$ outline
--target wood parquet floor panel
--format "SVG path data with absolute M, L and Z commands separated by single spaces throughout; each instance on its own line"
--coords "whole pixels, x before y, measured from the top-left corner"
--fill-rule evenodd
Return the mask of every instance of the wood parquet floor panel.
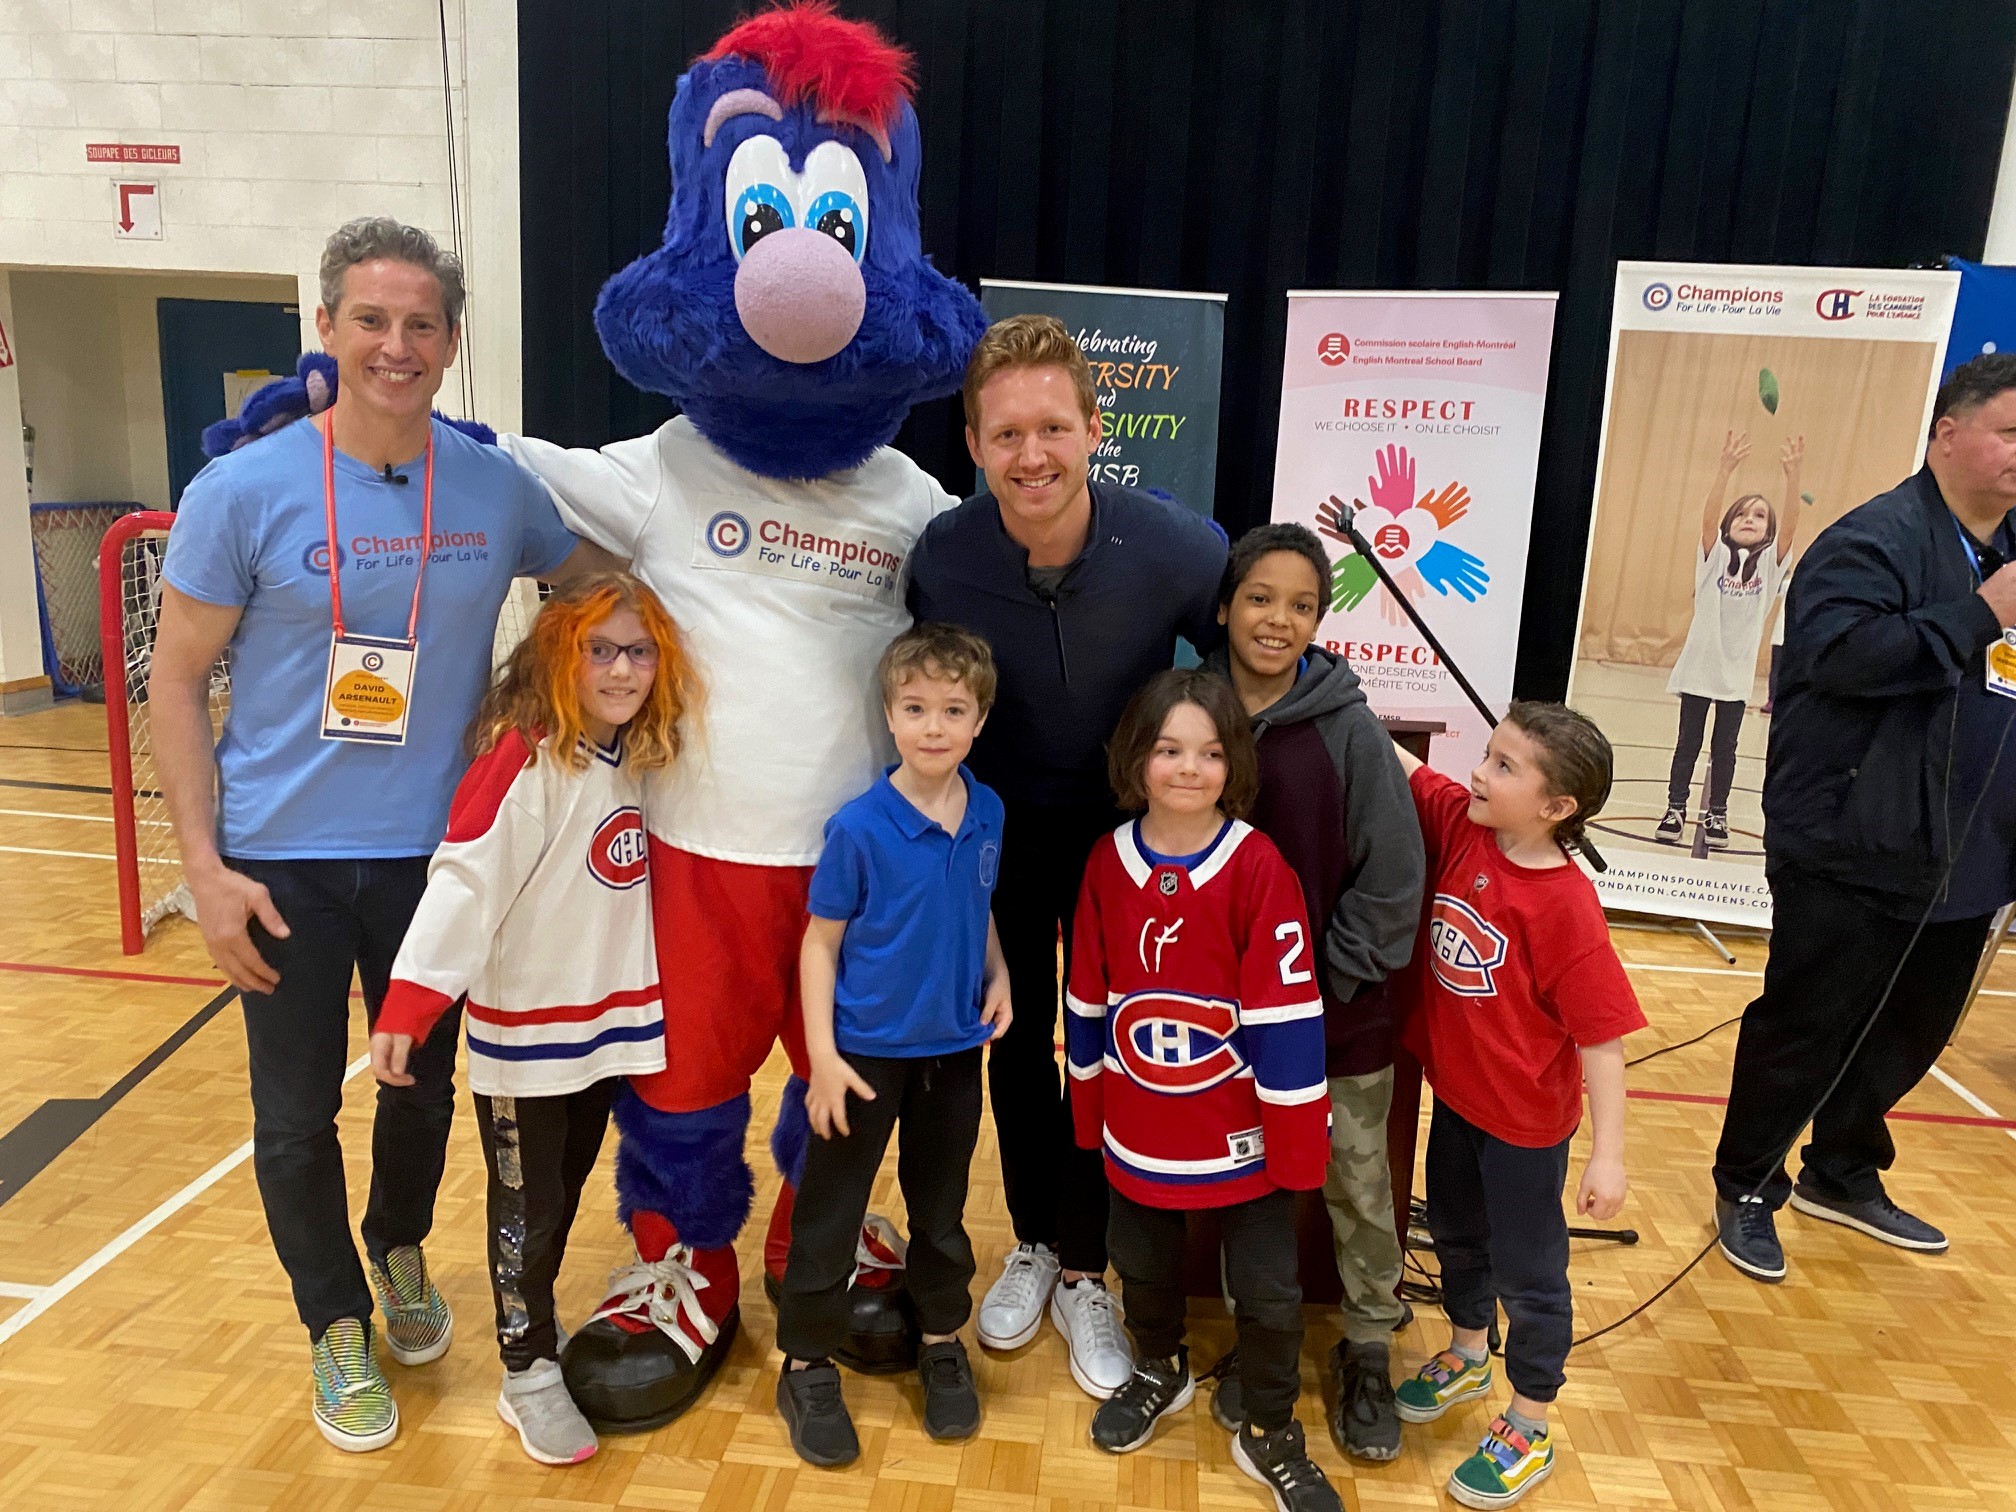
M 326 1447 L 308 1420 L 305 1344 L 266 1234 L 249 1163 L 228 1164 L 250 1135 L 243 1042 L 236 1002 L 224 1006 L 19 1191 L 0 1190 L 0 1507 L 549 1512 L 605 1507 L 701 1512 L 1257 1512 L 1268 1499 L 1233 1467 L 1205 1393 L 1142 1452 L 1114 1459 L 1086 1441 L 1093 1403 L 1074 1386 L 1053 1331 L 1008 1357 L 974 1353 L 986 1410 L 981 1436 L 964 1445 L 936 1445 L 920 1432 L 917 1387 L 906 1378 L 848 1378 L 864 1456 L 841 1472 L 802 1467 L 774 1414 L 773 1314 L 762 1296 L 756 1242 L 777 1185 L 764 1148 L 785 1070 L 776 1057 L 758 1079 L 749 1153 L 759 1192 L 745 1251 L 742 1335 L 707 1398 L 682 1420 L 649 1435 L 610 1438 L 586 1466 L 549 1470 L 529 1462 L 497 1419 L 483 1242 L 483 1173 L 472 1120 L 458 1116 L 428 1252 L 458 1318 L 458 1341 L 443 1361 L 414 1371 L 388 1364 L 404 1425 L 394 1447 L 353 1457 Z M 1890 1190 L 1953 1236 L 1948 1255 L 1918 1258 L 1789 1212 L 1781 1220 L 1793 1273 L 1779 1288 L 1749 1283 L 1712 1253 L 1643 1317 L 1575 1351 L 1557 1413 L 1558 1470 L 1526 1503 L 1538 1509 L 1813 1509 L 1818 1512 L 2016 1507 L 2016 1137 L 1946 1084 L 1928 1078 L 1891 1124 L 1901 1153 Z M 0 862 L 0 1138 L 51 1099 L 99 1100 L 222 989 L 190 924 L 168 921 L 137 959 L 119 955 L 110 861 L 26 851 L 111 852 L 104 795 L 23 784 L 105 785 L 102 712 L 73 706 L 0 724 L 0 810 Z M 1580 1334 L 1616 1319 L 1657 1290 L 1708 1241 L 1709 1176 L 1734 1028 L 1631 1070 L 1629 1248 L 1577 1241 L 1571 1270 Z M 1764 942 L 1738 937 L 1731 969 L 1685 932 L 1624 920 L 1614 932 L 1653 1025 L 1629 1045 L 1634 1055 L 1698 1034 L 1739 1012 L 1757 987 Z M 1336 1320 L 1310 1308 L 1301 1410 L 1315 1452 L 1356 1512 L 1449 1507 L 1440 1487 L 1503 1395 L 1407 1431 L 1403 1456 L 1388 1466 L 1347 1465 L 1322 1432 L 1321 1374 Z M 1941 1069 L 2006 1120 L 2016 1104 L 2016 953 L 2011 953 Z M 562 1319 L 583 1318 L 626 1251 L 604 1158 L 587 1194 L 558 1291 Z M 1011 1240 L 990 1124 L 984 1125 L 968 1213 L 985 1289 Z M 359 1074 L 344 1089 L 353 1215 L 365 1199 L 371 1084 Z M 1446 1340 L 1440 1314 L 1424 1308 L 1394 1349 L 1408 1366 Z M 1231 1342 L 1221 1308 L 1193 1310 L 1192 1355 L 1207 1363 Z M 223 1162 L 229 1169 L 117 1255 L 102 1251 Z M 879 1209 L 901 1215 L 890 1161 L 875 1191 Z M 39 1303 L 13 1292 L 75 1285 L 14 1333 Z M 20 965 L 183 979 L 167 981 L 15 970 Z

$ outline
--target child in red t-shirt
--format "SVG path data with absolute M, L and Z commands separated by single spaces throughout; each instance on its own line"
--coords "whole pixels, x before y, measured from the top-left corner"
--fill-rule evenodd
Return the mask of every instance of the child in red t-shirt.
M 1427 1422 L 1492 1388 L 1486 1333 L 1501 1302 L 1507 1314 L 1506 1358 L 1512 1401 L 1447 1485 L 1466 1507 L 1493 1508 L 1512 1504 L 1553 1469 L 1554 1448 L 1545 1422 L 1573 1336 L 1567 1225 L 1561 1200 L 1586 1074 L 1593 1144 L 1576 1199 L 1577 1212 L 1607 1220 L 1620 1210 L 1627 1189 L 1623 1163 L 1624 1059 L 1620 1037 L 1646 1024 L 1610 939 L 1593 885 L 1565 853 L 1607 799 L 1611 784 L 1611 746 L 1593 723 L 1561 704 L 1513 703 L 1466 788 L 1404 754 L 1426 848 L 1430 906 L 1404 997 L 1405 1043 L 1420 1061 L 1435 1098 L 1426 1169 L 1428 1220 L 1438 1257 L 1452 1344 L 1396 1389 L 1398 1413 L 1406 1421 Z

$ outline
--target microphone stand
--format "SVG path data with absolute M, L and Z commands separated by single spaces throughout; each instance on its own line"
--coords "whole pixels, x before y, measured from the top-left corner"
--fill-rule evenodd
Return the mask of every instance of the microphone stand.
M 1401 607 L 1471 703 L 1493 729 L 1501 722 L 1406 595 L 1400 590 L 1374 548 L 1359 530 L 1355 520 L 1361 504 L 1347 504 L 1333 494 L 1328 501 L 1335 511 L 1337 523 L 1358 553 L 1370 564 L 1381 583 Z M 1570 1226 L 1569 1237 L 1632 1245 L 1640 1242 L 1636 1229 L 1611 1230 Z M 1607 864 L 1585 836 L 1577 845 L 1596 872 L 1607 871 Z

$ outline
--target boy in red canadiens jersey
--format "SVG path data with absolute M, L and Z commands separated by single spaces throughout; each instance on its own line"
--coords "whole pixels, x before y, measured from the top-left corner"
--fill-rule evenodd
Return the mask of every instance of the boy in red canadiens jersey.
M 381 1083 L 406 1085 L 410 1055 L 465 993 L 469 1077 L 487 1166 L 490 1269 L 504 1379 L 496 1409 L 532 1458 L 545 1464 L 575 1464 L 596 1452 L 596 1435 L 569 1395 L 560 1364 L 552 1291 L 585 1180 L 596 1163 L 619 1078 L 663 1069 L 664 1035 L 642 820 L 644 772 L 670 766 L 680 751 L 679 719 L 696 708 L 699 690 L 671 618 L 651 590 L 627 574 L 604 574 L 570 585 L 547 602 L 489 690 L 471 728 L 473 761 L 457 789 L 444 842 L 430 861 L 427 887 L 400 948 L 371 1037 L 371 1065 Z M 397 1287 L 396 1251 L 386 1269 Z
M 1096 842 L 1080 890 L 1066 1003 L 1070 1099 L 1078 1145 L 1103 1151 L 1112 1189 L 1107 1240 L 1135 1346 L 1135 1372 L 1094 1414 L 1092 1441 L 1116 1454 L 1145 1445 L 1160 1417 L 1191 1402 L 1181 1267 L 1187 1209 L 1214 1209 L 1222 1230 L 1227 1282 L 1235 1307 L 1246 1423 L 1233 1439 L 1234 1462 L 1271 1491 L 1281 1512 L 1342 1512 L 1339 1498 L 1308 1454 L 1295 1410 L 1302 1333 L 1293 1194 L 1322 1186 L 1329 1153 L 1322 1010 L 1301 887 L 1273 844 L 1243 821 L 1258 790 L 1258 764 L 1249 723 L 1229 684 L 1199 668 L 1158 673 L 1131 701 L 1109 745 L 1110 777 L 1121 807 L 1146 813 Z
M 1621 1037 L 1646 1024 L 1610 939 L 1594 887 L 1565 852 L 1606 801 L 1611 785 L 1611 747 L 1593 723 L 1561 704 L 1513 703 L 1466 788 L 1404 753 L 1426 848 L 1431 905 L 1409 984 L 1405 1042 L 1420 1060 L 1435 1098 L 1426 1168 L 1428 1224 L 1434 1238 L 1453 1342 L 1395 1392 L 1400 1417 L 1425 1423 L 1492 1389 L 1487 1332 L 1501 1302 L 1509 1319 L 1504 1352 L 1514 1394 L 1473 1454 L 1455 1469 L 1446 1489 L 1465 1506 L 1494 1509 L 1514 1503 L 1552 1470 L 1555 1450 L 1545 1423 L 1573 1337 L 1567 1226 L 1561 1200 L 1586 1074 L 1593 1144 L 1576 1199 L 1577 1212 L 1607 1220 L 1621 1208 L 1626 1189 L 1623 1161 L 1624 1064 Z

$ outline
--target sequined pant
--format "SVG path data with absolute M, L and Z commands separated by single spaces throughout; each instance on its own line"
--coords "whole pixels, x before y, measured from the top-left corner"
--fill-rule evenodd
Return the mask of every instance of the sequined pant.
M 507 1370 L 525 1370 L 539 1360 L 558 1358 L 553 1289 L 583 1187 L 597 1160 L 618 1083 L 611 1078 L 572 1094 L 538 1097 L 473 1096 L 488 1172 L 487 1211 L 488 1251 L 500 1354 Z

